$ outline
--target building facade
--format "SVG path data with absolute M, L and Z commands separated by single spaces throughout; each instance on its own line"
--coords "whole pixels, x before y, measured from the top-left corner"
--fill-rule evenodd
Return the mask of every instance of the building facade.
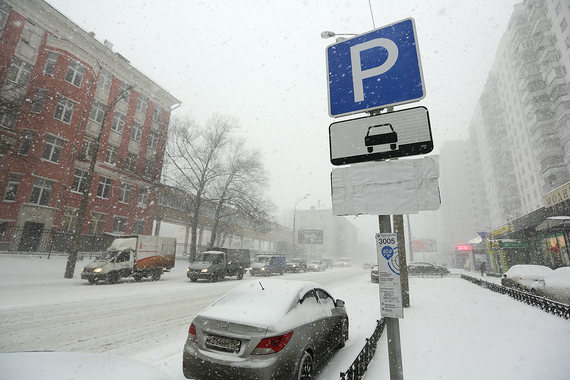
M 485 182 L 485 189 L 491 208 L 491 223 L 497 226 L 544 206 L 543 196 L 570 180 L 570 26 L 570 7 L 567 1 L 556 0 L 527 0 L 515 6 L 507 31 L 503 36 L 496 55 L 495 61 L 471 125 L 471 133 L 478 143 L 483 171 L 489 177 Z
M 152 234 L 156 189 L 159 184 L 167 133 L 171 110 L 179 101 L 132 66 L 127 59 L 112 50 L 112 44 L 107 41 L 100 43 L 93 34 L 83 30 L 42 0 L 0 0 L 0 196 L 0 233 L 7 234 L 11 228 L 18 228 L 23 240 L 34 237 L 41 230 L 74 231 L 79 207 L 95 146 L 99 146 L 82 233 L 98 234 L 103 232 Z

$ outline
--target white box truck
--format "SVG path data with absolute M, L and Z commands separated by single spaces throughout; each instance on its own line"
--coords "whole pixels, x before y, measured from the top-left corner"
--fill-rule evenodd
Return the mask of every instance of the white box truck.
M 114 239 L 108 249 L 100 254 L 95 261 L 85 266 L 80 277 L 94 284 L 101 280 L 114 284 L 121 278 L 131 276 L 137 281 L 150 276 L 153 280 L 158 281 L 163 273 L 174 267 L 175 261 L 176 239 L 165 237 L 139 235 L 121 236 Z

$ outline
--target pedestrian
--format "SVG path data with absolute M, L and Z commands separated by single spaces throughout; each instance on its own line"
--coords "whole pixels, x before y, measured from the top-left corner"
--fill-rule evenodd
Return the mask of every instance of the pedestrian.
M 482 262 L 480 266 L 481 276 L 483 276 L 485 272 L 486 268 L 486 263 L 484 262 Z

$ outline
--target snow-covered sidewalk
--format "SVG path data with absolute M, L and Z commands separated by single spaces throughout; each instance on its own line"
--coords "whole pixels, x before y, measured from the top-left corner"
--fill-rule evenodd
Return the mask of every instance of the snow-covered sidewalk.
M 570 362 L 567 357 L 570 350 L 570 322 L 517 301 L 505 295 L 498 294 L 458 278 L 429 279 L 410 278 L 411 307 L 404 310 L 405 318 L 400 320 L 400 327 L 404 378 L 413 379 L 570 379 Z M 385 331 L 365 379 L 389 379 L 388 353 Z M 483 277 L 487 280 L 492 277 Z

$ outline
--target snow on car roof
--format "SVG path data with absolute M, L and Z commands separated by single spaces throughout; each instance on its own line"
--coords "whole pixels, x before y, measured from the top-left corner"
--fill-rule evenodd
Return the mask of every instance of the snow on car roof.
M 545 266 L 537 265 L 514 265 L 505 273 L 508 275 L 528 276 L 535 275 L 542 276 L 542 277 L 550 275 L 554 271 L 550 268 Z
M 303 296 L 309 290 L 320 287 L 317 283 L 306 281 L 299 281 L 271 279 L 262 279 L 247 282 L 236 287 L 204 310 L 198 314 L 198 316 L 244 324 L 263 327 L 275 326 Z
M 570 266 L 568 267 L 562 267 L 558 268 L 552 272 L 549 276 L 545 278 L 545 283 L 547 286 L 554 287 L 566 288 L 570 290 Z

